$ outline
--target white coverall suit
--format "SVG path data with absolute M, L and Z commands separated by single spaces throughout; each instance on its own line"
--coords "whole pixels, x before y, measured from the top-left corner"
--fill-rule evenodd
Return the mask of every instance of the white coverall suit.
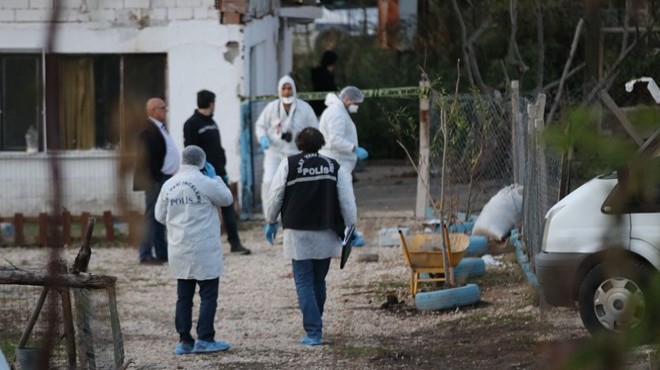
M 348 173 L 352 173 L 358 158 L 355 150 L 358 146 L 358 139 L 356 127 L 350 116 L 350 115 L 343 102 L 334 94 L 328 94 L 325 102 L 328 107 L 323 112 L 320 118 L 319 128 L 325 139 L 326 144 L 318 153 L 337 160 L 342 168 L 346 169 Z
M 268 198 L 269 188 L 275 173 L 282 160 L 291 155 L 299 153 L 295 143 L 295 136 L 306 127 L 319 128 L 318 120 L 311 106 L 306 102 L 296 98 L 296 91 L 295 84 L 292 78 L 284 75 L 278 82 L 278 94 L 280 98 L 267 104 L 257 120 L 255 129 L 256 137 L 259 141 L 263 137 L 267 137 L 269 142 L 269 148 L 264 150 L 263 173 L 261 191 L 261 198 L 264 205 Z M 289 84 L 293 91 L 293 101 L 287 113 L 283 105 L 281 92 L 283 84 Z M 291 132 L 291 140 L 288 142 L 282 138 L 282 133 Z

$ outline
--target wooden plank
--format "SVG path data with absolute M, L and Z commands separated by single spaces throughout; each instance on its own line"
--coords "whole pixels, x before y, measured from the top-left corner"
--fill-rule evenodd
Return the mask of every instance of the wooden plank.
M 71 298 L 71 294 L 69 289 L 65 288 L 60 291 L 62 302 L 63 320 L 64 332 L 66 341 L 65 342 L 67 353 L 68 370 L 76 370 L 76 356 L 75 333 L 73 318 Z
M 426 217 L 426 208 L 428 207 L 430 198 L 430 167 L 429 163 L 430 153 L 430 125 L 429 121 L 430 99 L 430 81 L 423 76 L 420 81 L 420 90 L 426 92 L 419 100 L 419 120 L 420 124 L 419 131 L 419 146 L 420 150 L 418 168 L 418 174 L 416 198 L 415 215 L 416 219 L 422 219 Z M 444 206 L 441 203 L 440 207 Z
M 71 241 L 71 215 L 69 211 L 64 211 L 62 215 L 63 243 L 68 245 Z
M 599 94 L 599 95 L 604 104 L 612 111 L 621 124 L 637 145 L 641 147 L 643 145 L 643 141 L 641 137 L 637 132 L 634 127 L 630 122 L 623 112 L 616 104 L 609 94 L 603 89 Z
M 42 246 L 47 246 L 48 244 L 48 214 L 46 213 L 40 213 L 38 217 L 39 231 L 39 244 Z
M 521 153 L 521 149 L 518 144 L 518 138 L 520 134 L 518 129 L 521 123 L 521 117 L 519 113 L 520 109 L 519 106 L 520 102 L 519 93 L 519 81 L 515 80 L 511 82 L 511 140 L 514 154 L 513 167 L 513 182 L 518 184 L 522 180 L 521 176 L 523 169 L 519 168 L 519 162 L 520 158 L 516 157 Z
M 41 293 L 36 305 L 28 321 L 27 327 L 23 332 L 17 346 L 19 348 L 24 348 L 30 336 L 45 302 L 45 300 L 48 294 L 49 288 L 44 286 Z
M 129 243 L 134 244 L 139 243 L 140 239 L 140 226 L 142 215 L 135 211 L 131 211 L 125 220 L 128 224 L 128 237 Z
M 116 290 L 114 284 L 112 284 L 107 289 L 109 301 L 109 308 L 114 348 L 114 353 L 115 367 L 120 368 L 124 363 L 124 357 L 123 336 L 122 334 L 117 306 Z
M 103 216 L 104 225 L 105 229 L 106 240 L 111 242 L 115 241 L 115 237 L 113 221 L 113 217 L 111 211 L 104 211 Z
M 22 213 L 17 213 L 14 215 L 15 239 L 15 244 L 18 246 L 22 246 L 24 243 L 24 218 Z
M 8 268 L 0 267 L 0 284 L 30 285 L 39 286 L 56 286 L 74 288 L 99 289 L 105 289 L 109 285 L 115 283 L 117 277 L 104 275 L 93 275 L 86 273 L 80 273 L 79 275 L 69 274 L 58 274 L 54 279 L 44 270 L 20 270 L 13 268 Z
M 81 239 L 84 239 L 86 230 L 85 225 L 87 225 L 90 217 L 90 213 L 88 212 L 83 212 L 81 215 L 80 221 L 80 225 L 81 235 L 80 234 Z
M 84 289 L 75 289 L 74 293 L 76 309 L 76 324 L 78 332 L 78 352 L 81 369 L 85 369 L 96 370 L 96 366 L 94 346 L 94 339 L 91 324 L 92 318 L 90 312 L 90 302 L 89 291 Z

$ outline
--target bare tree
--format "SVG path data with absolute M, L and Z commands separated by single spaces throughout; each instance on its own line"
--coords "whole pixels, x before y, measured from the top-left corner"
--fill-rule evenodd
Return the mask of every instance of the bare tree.
M 489 91 L 489 88 L 485 85 L 480 72 L 476 55 L 474 48 L 474 44 L 479 38 L 492 24 L 492 18 L 489 10 L 486 18 L 476 30 L 468 37 L 467 28 L 461 11 L 458 4 L 457 0 L 452 0 L 452 5 L 458 21 L 461 33 L 461 36 L 463 55 L 466 61 L 466 69 L 468 76 L 471 85 L 475 85 L 484 93 Z M 490 1 L 487 1 L 485 7 L 486 9 L 490 9 Z
M 526 72 L 529 68 L 522 59 L 519 49 L 517 41 L 517 25 L 518 27 L 517 18 L 517 0 L 509 0 L 509 11 L 511 27 L 507 57 L 507 63 L 511 64 L 517 68 L 518 74 L 520 76 Z
M 574 58 L 581 33 L 583 27 L 585 23 L 583 19 L 580 19 L 576 27 L 573 40 L 570 51 L 569 56 L 567 60 L 563 71 L 562 76 L 559 82 L 559 87 L 552 106 L 550 111 L 547 117 L 546 122 L 551 123 L 553 117 L 555 113 L 558 108 L 562 94 L 564 84 L 567 78 L 573 58 Z
M 543 92 L 544 68 L 545 53 L 544 40 L 544 26 L 542 9 L 541 5 L 540 0 L 534 0 L 534 6 L 536 15 L 537 25 L 537 36 L 538 62 L 536 80 L 536 88 L 537 92 Z

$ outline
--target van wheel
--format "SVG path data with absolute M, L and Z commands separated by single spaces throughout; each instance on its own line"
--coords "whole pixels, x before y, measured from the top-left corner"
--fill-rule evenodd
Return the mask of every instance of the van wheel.
M 654 271 L 650 266 L 645 263 L 629 259 L 621 263 L 613 264 L 601 263 L 588 272 L 580 285 L 578 299 L 580 316 L 584 325 L 592 335 L 618 335 L 636 328 L 643 328 L 649 312 L 648 304 L 648 296 L 644 292 L 651 278 Z

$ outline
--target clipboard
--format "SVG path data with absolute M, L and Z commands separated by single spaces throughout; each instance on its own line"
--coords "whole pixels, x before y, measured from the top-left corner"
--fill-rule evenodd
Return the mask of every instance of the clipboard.
M 347 261 L 352 249 L 352 241 L 353 235 L 355 231 L 355 225 L 351 225 L 346 228 L 344 234 L 345 234 L 344 238 L 342 242 L 342 250 L 340 262 L 340 269 L 343 269 Z

